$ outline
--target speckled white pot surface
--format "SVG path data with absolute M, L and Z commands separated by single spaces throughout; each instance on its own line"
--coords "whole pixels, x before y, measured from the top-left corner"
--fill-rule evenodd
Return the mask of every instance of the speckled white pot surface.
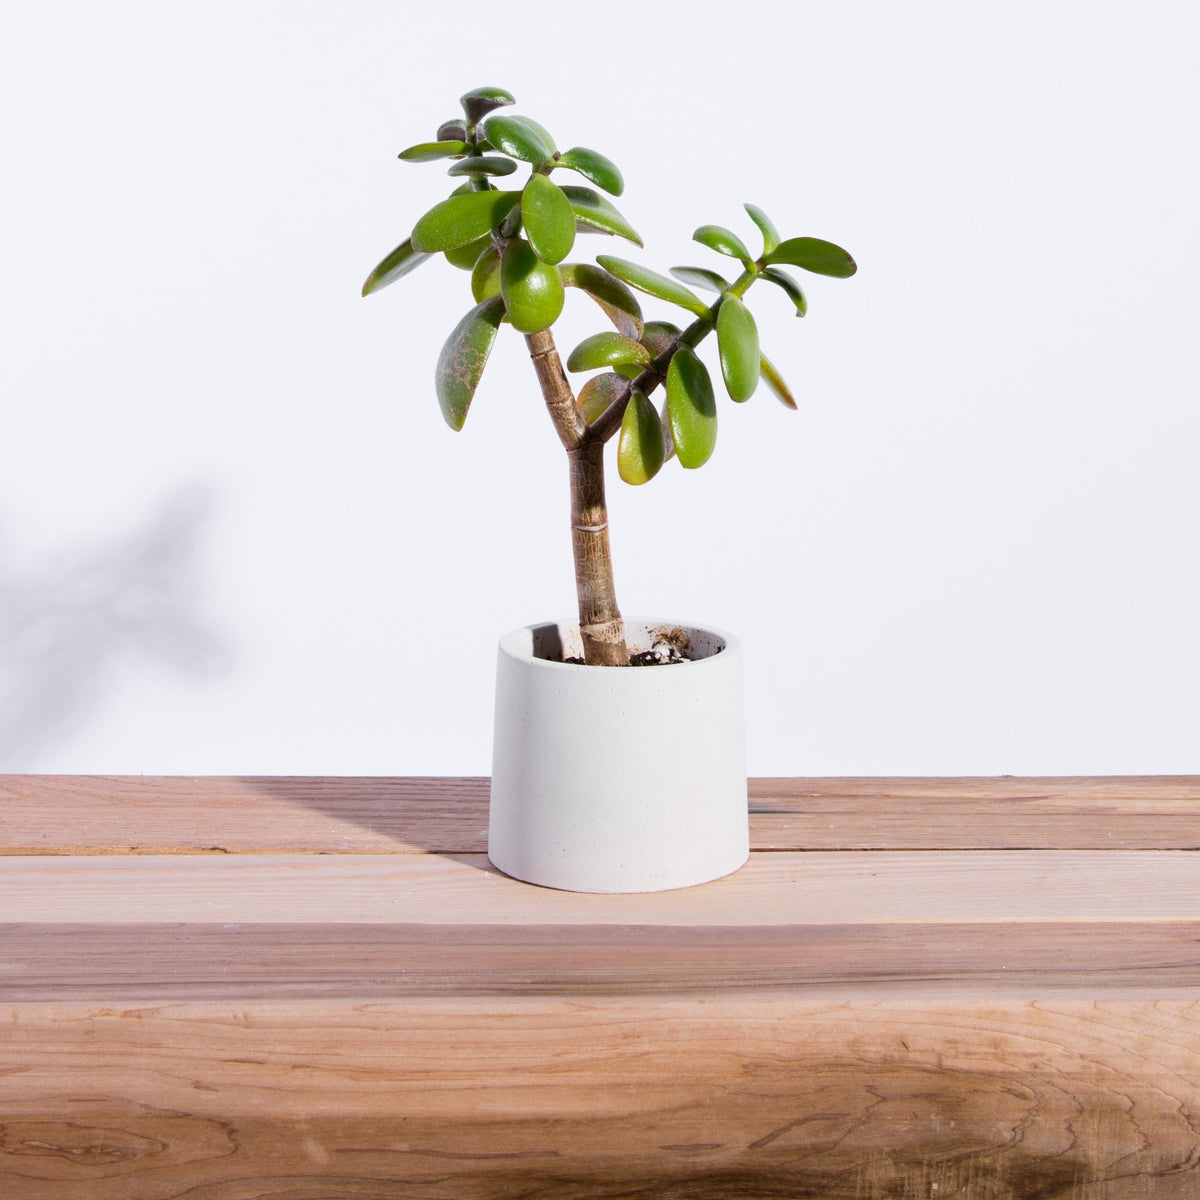
M 507 875 L 543 886 L 585 892 L 647 892 L 691 886 L 729 874 L 747 861 L 749 851 L 741 643 L 719 630 L 691 624 L 637 618 L 626 620 L 627 639 L 633 653 L 683 633 L 694 661 L 649 667 L 594 667 L 552 660 L 582 656 L 577 624 L 550 622 L 518 629 L 504 637 L 499 645 L 489 828 L 489 858 Z

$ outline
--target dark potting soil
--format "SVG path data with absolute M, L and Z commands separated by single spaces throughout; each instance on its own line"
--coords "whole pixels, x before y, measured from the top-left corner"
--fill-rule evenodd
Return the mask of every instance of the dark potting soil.
M 679 628 L 667 629 L 656 629 L 652 648 L 631 655 L 629 666 L 652 666 L 669 665 L 693 661 L 691 654 L 690 638 Z M 567 664 L 585 665 L 585 660 L 581 657 L 573 656 L 560 660 Z
M 651 666 L 668 665 L 692 661 L 689 657 L 675 652 L 667 656 L 660 656 L 655 650 L 646 650 L 630 656 L 629 666 Z M 574 656 L 559 660 L 567 664 L 586 665 L 582 657 Z

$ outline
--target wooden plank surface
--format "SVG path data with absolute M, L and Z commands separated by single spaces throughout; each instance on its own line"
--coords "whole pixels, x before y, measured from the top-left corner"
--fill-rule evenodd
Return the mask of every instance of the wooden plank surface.
M 733 877 L 699 888 L 647 896 L 583 896 L 527 887 L 495 873 L 484 858 L 487 780 L 54 778 L 0 777 L 0 1200 L 490 1200 L 494 1197 L 719 1200 L 1197 1200 L 1200 1181 L 1200 779 L 752 780 L 752 861 Z
M 715 926 L 540 925 L 527 929 L 492 925 L 299 923 L 286 925 L 158 924 L 107 926 L 87 922 L 0 925 L 0 1002 L 51 1003 L 68 999 L 123 1007 L 236 998 L 236 1002 L 398 1000 L 487 997 L 555 997 L 574 1000 L 600 997 L 789 996 L 856 999 L 996 999 L 1097 996 L 1107 999 L 1200 999 L 1200 920 L 1191 922 L 1048 923 L 1031 926 L 990 923 L 844 924 L 739 928 Z
M 477 778 L 197 778 L 62 776 L 0 776 L 0 854 L 277 853 L 484 853 L 488 780 Z M 750 788 L 752 846 L 758 850 L 853 849 L 1200 849 L 1200 776 L 1181 777 L 928 779 L 751 779 Z
M 1109 995 L 1200 996 L 1200 854 L 1179 851 L 901 852 L 759 852 L 739 873 L 701 888 L 638 896 L 583 895 L 530 887 L 498 874 L 482 856 L 308 855 L 10 857 L 0 860 L 0 999 L 184 1000 L 236 995 L 260 999 L 499 994 L 659 994 L 730 990 L 842 988 L 847 996 L 905 987 L 941 994 L 1002 995 L 1084 989 Z
M 724 999 L 645 1002 L 592 1000 L 313 1005 L 189 1005 L 121 1009 L 55 1005 L 0 1008 L 5 1067 L 0 1076 L 0 1181 L 15 1200 L 180 1200 L 489 1199 L 794 1197 L 827 1200 L 1193 1200 L 1200 1191 L 1200 1005 L 1184 1002 L 864 1002 Z
M 955 922 L 1021 924 L 1050 922 L 1191 921 L 1200 917 L 1200 853 L 1179 851 L 891 852 L 757 852 L 742 870 L 701 887 L 640 895 L 593 895 L 533 887 L 499 874 L 482 855 L 408 856 L 241 855 L 216 858 L 163 856 L 9 857 L 0 861 L 3 920 L 44 924 L 78 921 L 81 914 L 108 926 L 146 922 L 292 924 L 332 919 L 347 925 L 362 923 L 522 926 L 622 924 L 758 928 L 780 925 Z

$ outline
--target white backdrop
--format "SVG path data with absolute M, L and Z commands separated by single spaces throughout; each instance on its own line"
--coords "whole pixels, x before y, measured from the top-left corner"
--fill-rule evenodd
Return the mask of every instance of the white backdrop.
M 431 383 L 439 344 L 470 302 L 465 276 L 438 262 L 364 301 L 358 290 L 368 270 L 449 187 L 439 165 L 404 165 L 394 155 L 456 113 L 458 94 L 481 83 L 503 86 L 565 146 L 581 142 L 616 158 L 628 182 L 619 206 L 645 237 L 646 250 L 589 238 L 576 251 L 618 253 L 657 268 L 716 259 L 689 241 L 695 226 L 713 221 L 754 236 L 740 204 L 760 203 L 788 236 L 811 233 L 846 245 L 861 265 L 854 280 L 809 279 L 810 316 L 796 322 L 782 293 L 752 296 L 766 350 L 797 389 L 801 412 L 789 414 L 763 389 L 745 407 L 724 403 L 716 457 L 699 473 L 670 468 L 642 490 L 610 480 L 617 587 L 624 611 L 705 620 L 738 632 L 746 644 L 752 774 L 1167 773 L 1200 771 L 1200 613 L 1197 160 L 1197 9 L 1181 3 L 743 3 L 718 10 L 650 2 L 577 12 L 556 3 L 421 5 L 376 2 L 6 3 L 0 21 L 3 440 L 0 449 L 0 767 L 7 770 L 156 773 L 487 773 L 494 641 L 511 626 L 573 611 L 564 463 L 514 334 L 503 332 L 463 434 L 442 425 Z M 602 326 L 581 298 L 564 345 Z

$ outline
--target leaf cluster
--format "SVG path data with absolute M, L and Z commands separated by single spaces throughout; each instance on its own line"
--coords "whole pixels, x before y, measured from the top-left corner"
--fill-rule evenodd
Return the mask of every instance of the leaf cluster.
M 756 257 L 736 233 L 719 225 L 702 225 L 693 234 L 695 242 L 741 266 L 734 279 L 706 266 L 677 266 L 666 276 L 625 258 L 599 254 L 595 264 L 567 261 L 580 233 L 597 233 L 643 243 L 635 230 L 607 196 L 620 196 L 625 185 L 617 165 L 598 152 L 578 146 L 560 152 L 551 133 L 530 118 L 495 111 L 515 103 L 511 94 L 499 88 L 477 88 L 460 98 L 464 117 L 441 124 L 435 140 L 406 148 L 398 157 L 407 162 L 449 161 L 448 176 L 461 182 L 450 195 L 419 218 L 408 237 L 378 264 L 363 284 L 363 295 L 379 291 L 437 254 L 470 274 L 475 306 L 458 323 L 443 347 L 437 367 L 437 392 L 443 415 L 452 428 L 461 429 L 500 325 L 506 322 L 527 336 L 548 330 L 562 313 L 566 288 L 575 288 L 594 300 L 616 328 L 584 339 L 567 358 L 568 371 L 601 371 L 582 384 L 576 403 L 589 435 L 604 440 L 618 432 L 618 471 L 628 483 L 645 483 L 673 456 L 687 469 L 702 466 L 714 451 L 717 427 L 716 389 L 695 347 L 715 331 L 724 391 L 737 403 L 750 399 L 761 378 L 787 407 L 797 407 L 792 392 L 760 349 L 757 325 L 743 298 L 753 284 L 764 279 L 786 295 L 800 318 L 808 312 L 805 292 L 786 266 L 840 279 L 855 274 L 855 260 L 835 244 L 809 236 L 783 239 L 762 209 L 747 203 L 746 211 L 761 237 L 762 252 Z M 636 291 L 684 309 L 693 320 L 684 330 L 668 322 L 644 322 Z M 570 170 L 593 186 L 558 182 L 554 174 Z M 530 172 L 520 187 L 499 186 L 523 166 Z M 666 396 L 660 411 L 649 394 L 661 384 Z M 716 295 L 710 303 L 693 289 Z

